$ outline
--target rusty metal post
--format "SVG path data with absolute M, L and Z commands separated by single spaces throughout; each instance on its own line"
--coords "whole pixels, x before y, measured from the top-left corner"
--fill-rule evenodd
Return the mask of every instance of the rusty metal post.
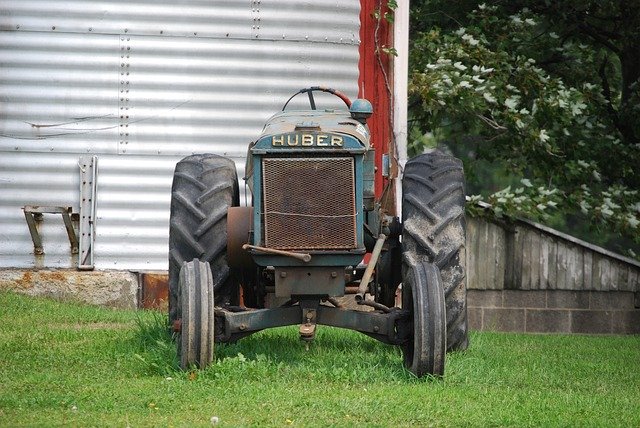
M 29 211 L 28 210 L 29 206 L 25 206 L 23 209 L 24 214 L 29 230 L 32 240 L 34 247 L 34 254 L 39 255 L 43 255 L 44 251 L 41 238 L 38 231 L 36 221 L 35 214 Z M 38 215 L 41 217 L 41 214 Z
M 365 298 L 364 296 L 367 290 L 369 282 L 371 278 L 379 257 L 384 243 L 386 239 L 386 235 L 381 233 L 378 237 L 372 253 L 371 258 L 369 262 L 361 280 L 358 288 L 358 292 L 355 297 L 356 301 L 359 302 L 363 301 Z
M 24 212 L 25 217 L 34 246 L 34 254 L 43 256 L 44 252 L 42 240 L 38 230 L 37 223 L 43 219 L 43 214 L 61 214 L 69 240 L 72 254 L 78 254 L 78 238 L 71 219 L 72 207 L 64 206 L 33 206 L 27 205 L 22 208 Z

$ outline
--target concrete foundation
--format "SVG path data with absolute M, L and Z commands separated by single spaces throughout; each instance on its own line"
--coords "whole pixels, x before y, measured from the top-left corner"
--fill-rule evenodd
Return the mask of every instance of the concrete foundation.
M 469 329 L 478 330 L 505 331 L 539 333 L 619 334 L 640 334 L 640 307 L 638 307 L 639 293 L 620 291 L 600 292 L 596 291 L 530 290 L 468 290 L 468 301 Z
M 533 333 L 623 334 L 640 334 L 640 293 L 627 291 L 518 290 L 483 290 L 469 289 L 468 294 L 468 312 L 469 328 L 473 330 L 524 332 Z M 63 300 L 73 300 L 95 305 L 126 309 L 149 308 L 167 311 L 168 278 L 165 272 L 137 273 L 122 271 L 31 270 L 19 269 L 0 270 L 0 290 L 9 290 L 34 296 L 45 296 Z M 370 308 L 356 305 L 352 294 L 340 299 L 341 303 L 350 309 L 370 310 Z
M 138 274 L 124 271 L 79 271 L 70 269 L 42 270 L 9 269 L 0 271 L 0 290 L 9 290 L 33 296 L 45 296 L 63 300 L 73 300 L 95 305 L 126 309 L 134 309 L 138 307 Z

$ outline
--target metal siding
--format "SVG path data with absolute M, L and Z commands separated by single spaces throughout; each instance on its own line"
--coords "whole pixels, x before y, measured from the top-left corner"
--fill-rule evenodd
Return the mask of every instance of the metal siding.
M 73 205 L 76 213 L 77 207 L 79 180 L 78 175 L 77 156 L 52 153 L 19 153 L 5 152 L 0 154 L 0 267 L 32 267 L 37 266 L 66 267 L 71 265 L 70 244 L 60 215 L 45 214 L 40 233 L 46 255 L 35 260 L 33 253 L 33 246 L 27 225 L 21 208 L 25 205 L 60 206 Z
M 61 216 L 46 215 L 42 232 L 46 255 L 37 262 L 21 207 L 25 205 L 71 205 L 77 213 L 79 206 L 78 156 L 89 153 L 99 156 L 95 264 L 98 269 L 154 270 L 167 268 L 168 221 L 172 173 L 175 163 L 186 154 L 208 152 L 232 156 L 242 177 L 247 146 L 260 132 L 266 119 L 280 108 L 289 96 L 302 87 L 316 85 L 332 86 L 355 98 L 358 88 L 359 2 L 309 1 L 300 3 L 291 1 L 215 2 L 194 1 L 160 4 L 156 1 L 0 1 L 0 140 L 0 267 L 67 267 L 73 265 Z M 306 106 L 306 97 L 299 97 L 291 107 Z M 319 100 L 339 106 L 332 97 L 319 96 Z
M 259 28 L 253 29 L 254 37 L 273 39 L 325 41 L 339 43 L 359 44 L 359 19 L 360 1 L 314 0 L 259 0 L 253 14 L 257 21 Z
M 104 155 L 99 157 L 96 221 L 96 240 L 94 249 L 96 256 L 96 268 L 103 269 L 157 270 L 166 269 L 168 240 L 170 193 L 173 169 L 182 156 L 130 156 Z M 4 152 L 0 157 L 0 267 L 73 267 L 68 242 L 61 215 L 45 214 L 41 234 L 45 251 L 44 257 L 37 262 L 33 255 L 33 246 L 21 207 L 28 204 L 52 206 L 73 206 L 74 213 L 79 211 L 78 191 L 79 185 L 78 157 L 74 154 L 32 153 L 28 154 Z M 240 178 L 244 173 L 244 158 L 234 158 Z M 245 199 L 241 180 L 241 202 Z
M 360 1 L 314 0 L 260 0 L 242 1 L 234 0 L 162 2 L 155 0 L 139 0 L 135 1 L 121 0 L 96 1 L 86 0 L 25 0 L 15 1 L 5 0 L 0 2 L 0 7 L 3 11 L 2 21 L 3 29 L 14 29 L 24 31 L 54 31 L 72 33 L 155 35 L 190 37 L 204 37 L 224 39 L 263 39 L 309 41 L 339 43 L 357 43 L 359 38 L 359 19 Z
M 103 269 L 159 270 L 167 268 L 170 192 L 173 169 L 182 156 L 175 157 L 141 156 L 104 156 L 99 159 L 98 184 L 98 197 L 95 252 L 96 256 L 96 268 Z M 233 158 L 239 168 L 239 176 L 244 173 L 243 158 Z
M 94 35 L 77 35 L 50 33 L 8 32 L 0 30 L 0 148 L 4 150 L 42 152 L 117 153 L 118 113 L 118 101 L 117 97 L 119 61 L 117 53 L 119 48 L 118 36 Z
M 125 76 L 124 111 L 129 120 L 124 122 L 126 132 L 119 144 L 119 153 L 142 154 L 174 154 L 214 150 L 234 156 L 245 154 L 248 143 L 254 139 L 268 117 L 281 108 L 288 96 L 303 87 L 326 83 L 344 89 L 353 94 L 357 93 L 357 51 L 353 46 L 337 45 L 329 51 L 324 44 L 316 43 L 228 40 L 222 41 L 177 39 L 167 40 L 160 38 L 130 36 L 124 39 L 131 56 L 124 59 L 124 69 L 131 74 Z

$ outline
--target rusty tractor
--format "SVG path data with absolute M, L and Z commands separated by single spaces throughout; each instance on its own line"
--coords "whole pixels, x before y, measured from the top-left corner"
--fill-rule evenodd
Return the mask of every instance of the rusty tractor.
M 464 179 L 461 161 L 437 151 L 420 155 L 405 163 L 402 180 L 402 216 L 387 212 L 374 192 L 375 170 L 386 166 L 377 164 L 367 122 L 372 113 L 371 103 L 363 99 L 349 100 L 344 94 L 329 88 L 311 87 L 294 94 L 280 111 L 267 121 L 260 136 L 249 145 L 244 179 L 252 200 L 250 206 L 240 206 L 240 190 L 234 161 L 214 154 L 198 154 L 186 157 L 175 167 L 171 201 L 169 257 L 170 298 L 168 319 L 174 327 L 181 367 L 205 367 L 214 360 L 214 342 L 232 342 L 267 328 L 298 324 L 301 340 L 313 341 L 318 324 L 355 330 L 388 344 L 402 347 L 405 367 L 417 376 L 443 376 L 447 351 L 467 348 L 465 254 Z M 334 94 L 347 108 L 316 109 L 317 92 Z M 310 108 L 303 110 L 286 109 L 290 101 L 299 94 L 307 94 Z M 346 309 L 344 296 L 353 295 L 353 309 Z

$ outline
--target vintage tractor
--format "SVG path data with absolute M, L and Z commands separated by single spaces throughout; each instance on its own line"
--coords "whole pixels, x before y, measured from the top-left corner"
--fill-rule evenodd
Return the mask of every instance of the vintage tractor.
M 265 328 L 299 324 L 300 339 L 312 342 L 318 324 L 352 329 L 403 349 L 405 367 L 417 376 L 443 376 L 446 351 L 467 348 L 465 256 L 464 181 L 461 161 L 437 151 L 412 158 L 404 168 L 402 187 L 402 220 L 384 211 L 374 193 L 375 155 L 366 121 L 372 115 L 372 104 L 360 98 L 353 102 L 334 89 L 311 87 L 292 95 L 281 111 L 268 120 L 259 138 L 249 146 L 244 180 L 251 193 L 251 207 L 241 207 L 235 162 L 215 154 L 198 154 L 185 158 L 176 165 L 172 190 L 170 226 L 170 314 L 182 367 L 205 367 L 214 359 L 214 342 L 233 342 Z M 347 109 L 316 109 L 315 92 L 325 92 L 339 97 Z M 308 94 L 310 109 L 294 111 L 285 108 L 297 94 Z M 348 309 L 336 298 L 353 294 L 353 307 L 366 310 Z M 401 306 L 396 306 L 396 294 L 401 295 Z

